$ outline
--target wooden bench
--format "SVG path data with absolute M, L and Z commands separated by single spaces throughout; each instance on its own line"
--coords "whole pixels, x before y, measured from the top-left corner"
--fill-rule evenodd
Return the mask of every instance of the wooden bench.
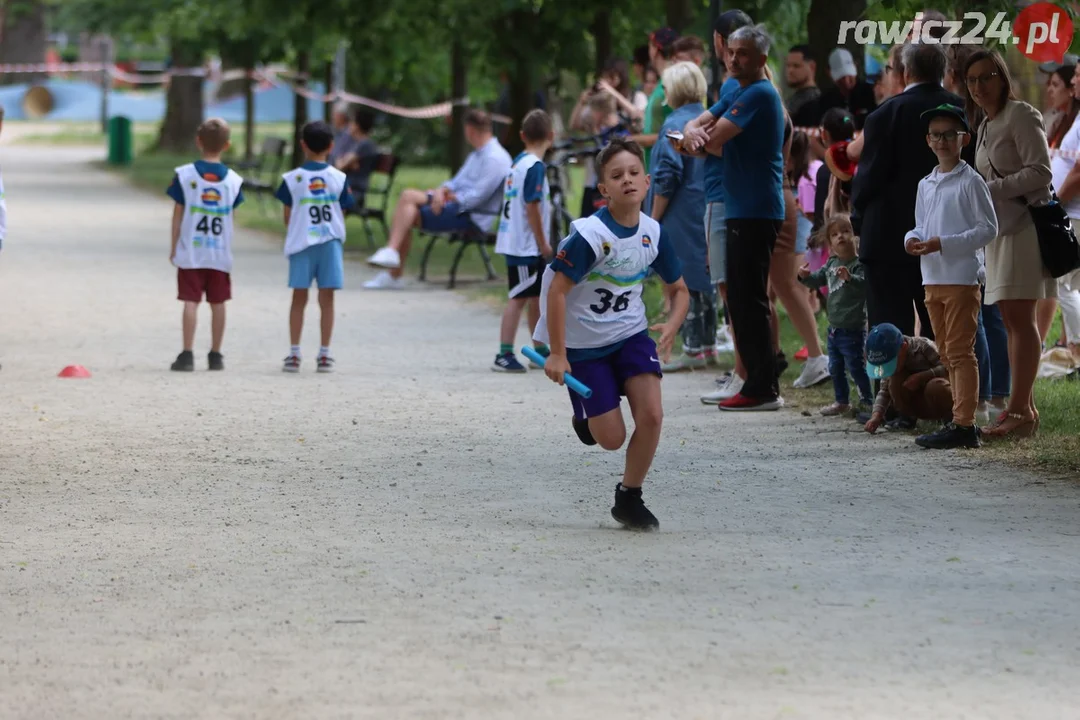
M 361 162 L 371 168 L 367 187 L 361 202 L 347 212 L 347 215 L 355 215 L 361 219 L 368 241 L 369 248 L 373 250 L 377 247 L 371 223 L 378 223 L 383 230 L 384 240 L 388 239 L 389 233 L 387 218 L 390 198 L 397 168 L 401 160 L 393 154 L 380 154 L 365 158 Z M 377 185 L 372 183 L 375 176 L 384 176 Z
M 287 142 L 284 138 L 268 137 L 263 140 L 260 151 L 254 160 L 234 163 L 232 167 L 244 176 L 243 190 L 256 194 L 259 198 L 261 206 L 265 207 L 265 197 L 273 194 L 279 185 L 279 176 L 283 173 L 286 156 Z
M 476 246 L 483 261 L 487 272 L 487 281 L 495 280 L 497 276 L 487 247 L 494 247 L 496 240 L 496 232 L 484 232 L 478 229 L 445 234 L 431 234 L 422 257 L 419 278 L 422 282 L 426 280 L 427 266 L 432 250 L 441 237 L 449 243 L 459 243 L 459 247 L 454 256 L 449 273 L 448 289 L 454 289 L 456 285 L 456 273 L 461 260 L 468 247 L 472 245 Z M 463 211 L 462 215 L 474 214 L 491 217 L 496 217 L 497 213 L 489 213 L 477 210 Z

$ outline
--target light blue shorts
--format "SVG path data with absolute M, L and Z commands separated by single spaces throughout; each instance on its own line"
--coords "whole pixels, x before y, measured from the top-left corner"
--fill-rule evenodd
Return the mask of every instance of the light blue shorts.
M 343 285 L 343 245 L 338 239 L 311 246 L 289 257 L 289 287 L 293 289 L 309 289 L 314 280 L 320 289 L 341 289 Z
M 811 235 L 813 224 L 802 211 L 798 212 L 795 248 L 795 254 L 805 254 L 808 249 L 808 242 Z
M 704 226 L 706 234 L 708 249 L 708 258 L 711 280 L 714 285 L 726 282 L 726 231 L 725 208 L 724 203 L 712 202 L 706 204 L 706 212 L 704 218 Z

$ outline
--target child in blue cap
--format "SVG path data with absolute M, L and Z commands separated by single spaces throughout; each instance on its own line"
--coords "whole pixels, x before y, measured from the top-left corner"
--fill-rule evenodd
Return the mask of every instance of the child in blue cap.
M 952 417 L 952 393 L 947 370 L 942 363 L 935 343 L 927 338 L 904 336 L 895 325 L 884 323 L 873 328 L 868 335 L 866 345 L 867 373 L 871 380 L 882 380 L 870 420 L 865 424 L 865 430 L 873 435 L 881 426 L 888 408 L 893 407 L 903 416 L 919 419 L 947 421 Z

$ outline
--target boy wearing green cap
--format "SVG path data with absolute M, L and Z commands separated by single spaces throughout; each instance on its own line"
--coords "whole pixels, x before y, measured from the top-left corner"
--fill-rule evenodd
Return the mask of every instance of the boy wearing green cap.
M 974 349 L 981 300 L 980 287 L 985 277 L 983 250 L 997 235 L 996 214 L 987 185 L 982 176 L 961 158 L 961 151 L 970 141 L 970 129 L 962 109 L 946 104 L 924 111 L 920 116 L 927 125 L 927 143 L 938 159 L 938 166 L 919 183 L 915 209 L 915 227 L 905 236 L 905 251 L 920 258 L 926 305 L 944 366 L 948 369 L 953 401 L 952 420 L 937 431 L 918 437 L 915 443 L 928 449 L 979 448 L 980 434 L 975 422 L 979 391 L 978 365 Z

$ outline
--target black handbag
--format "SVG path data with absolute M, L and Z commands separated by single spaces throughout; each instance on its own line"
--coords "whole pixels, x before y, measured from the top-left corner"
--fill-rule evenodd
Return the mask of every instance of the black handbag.
M 1048 204 L 1041 206 L 1032 206 L 1023 199 L 1018 200 L 1026 205 L 1035 226 L 1043 264 L 1052 277 L 1056 279 L 1064 276 L 1080 268 L 1080 245 L 1074 232 L 1071 220 L 1064 209 L 1052 187 L 1050 187 L 1052 199 Z M 990 161 L 987 153 L 987 160 L 995 174 L 1002 177 Z

